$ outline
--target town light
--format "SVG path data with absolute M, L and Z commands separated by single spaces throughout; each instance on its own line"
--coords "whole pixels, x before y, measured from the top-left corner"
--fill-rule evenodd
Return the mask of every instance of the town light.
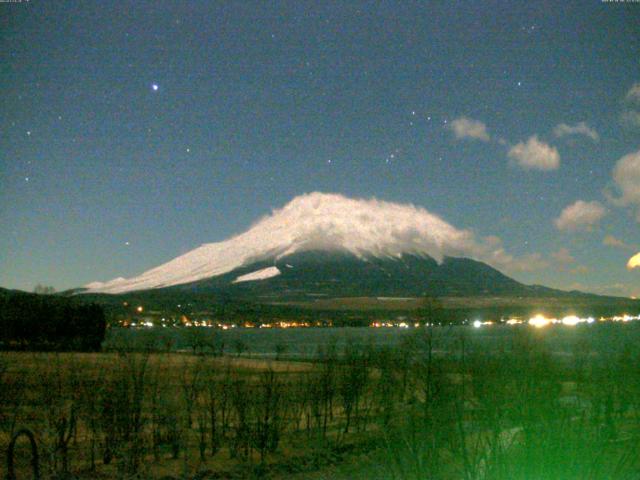
M 529 322 L 528 320 L 529 325 L 533 326 L 537 328 L 541 328 L 546 326 L 550 324 L 551 321 L 543 316 L 539 314 L 529 319 Z

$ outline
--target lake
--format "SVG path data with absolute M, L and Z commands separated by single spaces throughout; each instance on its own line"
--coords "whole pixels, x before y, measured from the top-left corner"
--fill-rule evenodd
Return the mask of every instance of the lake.
M 175 351 L 192 350 L 193 345 L 223 345 L 225 353 L 232 354 L 241 349 L 244 356 L 273 357 L 278 351 L 281 358 L 312 358 L 321 349 L 334 345 L 339 351 L 348 343 L 364 347 L 392 347 L 427 333 L 427 328 L 372 328 L 368 327 L 260 329 L 256 328 L 237 328 L 226 330 L 201 327 L 165 328 L 154 327 L 139 329 L 113 328 L 109 330 L 104 344 L 107 349 L 121 346 L 137 348 L 151 347 L 155 349 L 169 349 Z M 486 352 L 511 350 L 515 340 L 526 334 L 530 336 L 532 341 L 540 342 L 556 355 L 569 355 L 578 349 L 591 351 L 597 354 L 611 354 L 627 348 L 633 349 L 640 348 L 640 322 L 598 322 L 593 324 L 583 324 L 575 326 L 553 325 L 539 329 L 526 325 L 495 325 L 476 328 L 469 326 L 453 326 L 433 327 L 434 349 L 439 354 L 452 354 L 460 350 L 461 339 L 464 339 L 466 349 Z

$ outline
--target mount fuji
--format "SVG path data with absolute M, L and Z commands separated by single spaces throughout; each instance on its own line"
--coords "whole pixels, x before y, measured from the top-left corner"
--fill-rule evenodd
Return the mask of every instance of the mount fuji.
M 375 200 L 352 199 L 341 195 L 315 192 L 296 197 L 286 205 L 260 220 L 245 232 L 222 242 L 205 244 L 164 264 L 131 278 L 119 278 L 106 282 L 92 282 L 83 288 L 82 293 L 120 294 L 139 291 L 204 292 L 224 292 L 258 300 L 263 299 L 322 296 L 328 297 L 389 296 L 397 297 L 434 296 L 559 296 L 568 293 L 542 287 L 525 285 L 506 276 L 495 268 L 517 261 L 504 251 L 494 237 L 479 239 L 472 231 L 457 228 L 419 206 Z

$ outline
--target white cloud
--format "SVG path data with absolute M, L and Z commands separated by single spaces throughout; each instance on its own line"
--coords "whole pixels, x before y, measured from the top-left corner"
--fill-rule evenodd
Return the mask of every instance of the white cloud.
M 631 88 L 628 91 L 625 97 L 626 100 L 632 102 L 636 103 L 640 103 L 640 82 L 638 82 L 633 84 Z
M 638 151 L 628 154 L 620 158 L 616 164 L 613 171 L 612 176 L 616 186 L 621 195 L 617 198 L 610 198 L 616 205 L 623 206 L 630 206 L 638 208 L 637 219 L 640 223 L 640 149 Z
M 604 295 L 623 296 L 627 297 L 636 298 L 640 295 L 640 291 L 638 288 L 628 284 L 620 283 L 614 283 L 616 284 L 596 285 L 592 286 L 588 288 L 588 290 L 598 294 Z
M 629 269 L 640 268 L 640 252 L 630 258 L 627 264 L 627 268 Z
M 627 110 L 622 113 L 621 118 L 621 122 L 623 126 L 628 127 L 640 127 L 640 111 L 632 110 Z
M 590 138 L 595 141 L 599 141 L 599 136 L 597 132 L 592 128 L 588 126 L 585 122 L 580 122 L 574 125 L 570 125 L 563 123 L 559 124 L 554 128 L 554 132 L 555 136 L 559 138 L 564 136 L 571 135 L 584 135 Z
M 589 287 L 581 282 L 574 282 L 568 286 L 567 289 L 571 291 L 585 291 L 589 290 L 590 287 Z
M 604 237 L 603 241 L 603 245 L 608 246 L 619 248 L 627 248 L 629 247 L 624 241 L 619 239 L 612 235 L 609 234 Z
M 490 244 L 486 244 L 486 250 L 479 257 L 488 263 L 501 270 L 512 273 L 537 271 L 549 268 L 549 263 L 541 254 L 536 252 L 517 257 L 507 252 L 500 245 Z
M 528 139 L 526 143 L 521 142 L 511 147 L 508 153 L 508 157 L 513 160 L 516 164 L 525 169 L 533 169 L 546 171 L 558 169 L 560 164 L 560 157 L 557 149 L 539 140 L 537 136 L 533 135 Z
M 561 213 L 559 217 L 554 220 L 556 227 L 560 230 L 576 231 L 577 230 L 589 230 L 598 223 L 607 212 L 604 206 L 597 201 L 587 202 L 580 200 L 564 209 Z
M 487 131 L 486 126 L 483 122 L 471 119 L 463 116 L 452 121 L 449 125 L 449 129 L 451 129 L 457 139 L 472 139 L 484 141 L 489 141 L 490 137 Z
M 640 127 L 640 111 L 639 111 L 631 106 L 633 104 L 640 105 L 640 82 L 636 82 L 631 87 L 626 94 L 625 99 L 629 105 L 627 110 L 623 111 L 620 118 L 621 122 L 624 127 L 633 128 Z
M 506 268 L 512 271 L 518 271 L 529 272 L 543 270 L 549 268 L 549 263 L 540 253 L 534 252 L 536 253 L 527 254 L 520 257 L 514 257 L 513 261 L 511 266 L 507 265 Z
M 576 275 L 581 275 L 585 274 L 589 272 L 589 268 L 587 266 L 583 265 L 577 265 L 577 266 L 569 270 L 570 273 Z
M 495 248 L 493 247 L 498 248 L 502 246 L 502 239 L 499 237 L 494 235 L 490 235 L 483 238 L 483 240 L 484 244 L 490 247 Z
M 551 257 L 557 262 L 564 265 L 575 263 L 575 258 L 571 254 L 568 249 L 563 247 L 556 252 L 551 253 Z
M 590 270 L 584 265 L 576 264 L 576 259 L 572 256 L 570 252 L 566 247 L 562 247 L 556 252 L 552 252 L 550 256 L 557 271 L 568 272 L 574 275 L 581 275 L 586 273 Z

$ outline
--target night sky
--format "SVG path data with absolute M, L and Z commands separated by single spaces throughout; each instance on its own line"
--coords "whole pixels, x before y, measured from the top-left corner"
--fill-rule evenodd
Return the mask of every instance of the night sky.
M 473 230 L 479 237 L 498 236 L 514 260 L 504 272 L 523 282 L 612 294 L 640 296 L 640 269 L 626 269 L 628 259 L 640 251 L 640 3 L 609 3 L 592 0 L 554 2 L 335 2 L 85 1 L 30 1 L 0 4 L 0 125 L 0 286 L 30 290 L 38 283 L 63 289 L 118 276 L 130 277 L 205 243 L 225 240 L 300 194 L 317 191 L 414 204 L 437 214 L 457 228 Z

